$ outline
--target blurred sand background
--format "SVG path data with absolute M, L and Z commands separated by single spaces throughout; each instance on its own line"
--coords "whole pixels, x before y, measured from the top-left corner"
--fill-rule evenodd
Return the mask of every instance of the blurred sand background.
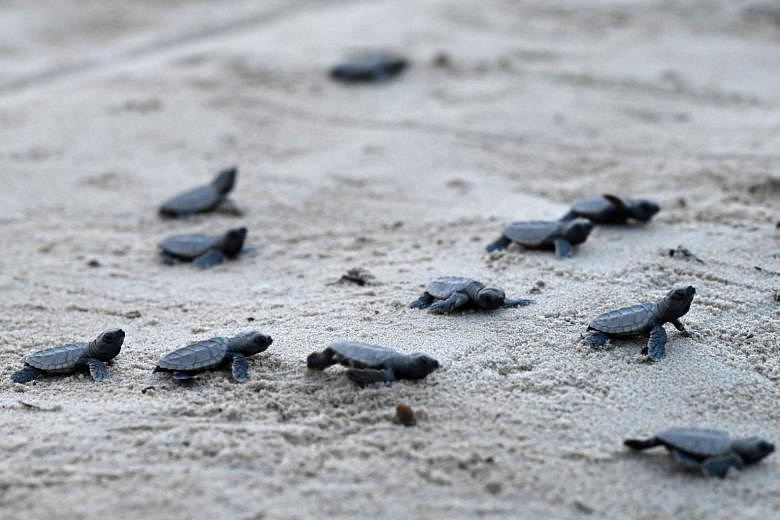
M 780 512 L 780 455 L 720 482 L 679 471 L 663 452 L 638 456 L 625 453 L 620 440 L 675 425 L 710 426 L 780 441 L 780 303 L 780 230 L 780 6 L 770 1 L 411 1 L 0 1 L 0 450 L 0 516 L 38 519 L 263 518 L 771 518 Z M 511 219 L 558 218 L 573 198 L 607 191 L 656 198 L 665 208 L 648 227 L 598 228 L 570 261 L 514 248 L 491 256 L 482 249 Z M 579 341 L 589 317 L 610 308 L 658 298 L 679 282 L 696 286 L 698 296 L 684 321 L 695 336 L 683 339 L 670 326 L 666 360 L 653 365 L 641 361 L 642 340 L 614 344 L 607 352 L 592 352 Z M 336 368 L 321 374 L 306 371 L 304 357 L 340 337 L 433 354 L 444 366 L 425 381 L 356 390 Z M 253 327 L 273 335 L 273 347 L 251 360 L 249 383 L 234 385 L 225 373 L 207 373 L 193 386 L 179 387 L 149 371 L 162 353 L 197 339 Z M 123 327 L 128 337 L 105 385 L 81 376 L 42 379 L 35 385 L 17 386 L 8 379 L 26 353 L 44 346 L 90 338 L 108 327 Z M 528 308 L 440 317 L 405 308 L 430 278 L 446 274 L 471 275 L 538 302 Z M 160 265 L 155 255 L 157 241 L 172 232 L 213 231 L 244 224 L 258 252 L 205 273 Z M 213 216 L 166 223 L 155 216 L 158 202 L 234 163 L 241 167 L 234 200 L 248 211 L 244 218 Z M 327 81 L 325 70 L 353 50 L 392 48 L 414 61 L 407 74 L 385 86 L 349 88 Z M 376 286 L 331 285 L 345 270 L 359 266 L 376 275 Z M 420 415 L 418 427 L 405 428 L 391 421 L 397 403 L 409 403 Z M 706 263 L 668 256 L 682 244 Z

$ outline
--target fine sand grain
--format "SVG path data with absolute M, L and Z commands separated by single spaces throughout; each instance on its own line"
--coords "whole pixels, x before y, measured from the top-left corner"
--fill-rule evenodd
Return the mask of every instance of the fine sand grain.
M 780 11 L 771 1 L 483 1 L 324 1 L 32 2 L 0 1 L 0 169 L 0 459 L 0 517 L 46 519 L 267 518 L 772 518 L 780 511 L 780 455 L 720 481 L 678 470 L 664 453 L 627 454 L 620 441 L 674 425 L 715 427 L 780 441 L 780 302 L 780 176 Z M 509 219 L 558 218 L 573 198 L 607 191 L 656 198 L 664 209 L 647 227 L 598 227 L 570 261 L 516 248 L 488 256 L 483 249 Z M 580 341 L 589 317 L 610 308 L 655 299 L 682 282 L 698 289 L 686 322 L 694 337 L 684 338 L 670 327 L 666 359 L 653 365 L 642 361 L 640 340 L 615 343 L 605 352 L 593 352 Z M 307 371 L 303 359 L 339 337 L 432 354 L 443 366 L 425 381 L 356 390 L 336 367 L 320 374 Z M 184 388 L 150 371 L 161 354 L 192 340 L 257 328 L 275 337 L 270 350 L 251 359 L 249 383 L 233 385 L 224 371 L 206 374 Z M 128 337 L 105 385 L 81 376 L 42 379 L 33 385 L 14 385 L 9 378 L 25 354 L 40 347 L 92 337 L 108 327 L 122 327 Z M 537 301 L 531 307 L 442 317 L 405 308 L 430 278 L 447 274 L 470 275 Z M 156 242 L 174 232 L 216 232 L 245 224 L 257 252 L 207 272 L 157 262 Z M 218 215 L 162 222 L 156 204 L 177 191 L 208 180 L 217 169 L 233 164 L 241 168 L 234 200 L 248 211 L 244 218 Z M 379 47 L 404 52 L 415 64 L 396 82 L 352 89 L 326 80 L 326 68 L 351 51 Z M 398 403 L 408 403 L 417 413 L 417 426 L 407 428 L 392 421 Z M 356 266 L 376 277 L 366 286 L 333 282 Z M 704 261 L 668 255 L 681 244 Z

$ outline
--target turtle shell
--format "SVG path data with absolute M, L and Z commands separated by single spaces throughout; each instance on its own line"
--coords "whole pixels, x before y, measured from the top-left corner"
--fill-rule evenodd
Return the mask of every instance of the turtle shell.
M 163 214 L 170 215 L 184 215 L 201 212 L 208 211 L 216 207 L 225 197 L 214 185 L 209 184 L 186 191 L 167 200 L 162 204 L 160 210 Z
M 699 458 L 707 457 L 729 453 L 731 450 L 732 441 L 729 434 L 725 431 L 691 428 L 675 428 L 663 431 L 655 435 L 657 439 L 667 446 L 681 451 Z
M 88 343 L 73 343 L 45 349 L 29 355 L 24 359 L 25 363 L 40 370 L 49 371 L 65 371 L 73 369 L 84 354 L 88 346 Z
M 229 349 L 229 339 L 222 337 L 213 338 L 193 343 L 181 348 L 163 355 L 157 363 L 157 367 L 165 370 L 180 371 L 193 371 L 204 370 L 221 365 L 224 361 Z
M 329 345 L 329 348 L 337 354 L 339 362 L 359 367 L 372 368 L 379 368 L 385 365 L 386 362 L 395 357 L 399 356 L 399 353 L 392 349 L 385 347 L 358 342 L 342 341 L 338 341 Z
M 593 329 L 610 334 L 624 334 L 629 335 L 643 332 L 647 327 L 654 315 L 656 305 L 651 303 L 645 303 L 614 310 L 601 314 L 591 319 L 589 323 L 589 329 Z
M 572 211 L 581 216 L 597 222 L 618 222 L 625 221 L 627 202 L 619 197 L 612 195 L 604 195 L 598 196 L 588 197 L 576 200 L 572 206 Z
M 454 292 L 462 290 L 470 284 L 476 282 L 475 280 L 466 277 L 448 276 L 444 276 L 431 281 L 426 288 L 426 292 L 432 296 L 439 299 L 445 299 L 450 297 Z
M 522 245 L 532 247 L 540 247 L 548 244 L 551 240 L 553 235 L 559 226 L 559 222 L 543 221 L 527 221 L 523 222 L 514 222 L 506 226 L 503 232 L 504 236 Z
M 160 242 L 160 247 L 166 252 L 180 258 L 189 259 L 194 259 L 211 249 L 215 248 L 219 242 L 219 238 L 214 236 L 202 234 L 182 234 L 180 235 L 173 235 L 166 238 Z

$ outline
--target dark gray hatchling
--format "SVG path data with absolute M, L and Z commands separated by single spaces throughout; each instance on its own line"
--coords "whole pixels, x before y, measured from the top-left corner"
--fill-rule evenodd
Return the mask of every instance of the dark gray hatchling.
M 207 212 L 215 210 L 240 216 L 241 212 L 226 196 L 234 189 L 238 168 L 232 167 L 219 172 L 211 183 L 188 190 L 173 197 L 163 202 L 159 211 L 162 216 L 169 217 L 184 217 L 199 213 Z
M 586 219 L 579 218 L 566 222 L 549 221 L 520 221 L 511 223 L 505 227 L 500 238 L 485 247 L 489 252 L 506 249 L 513 241 L 529 249 L 550 249 L 555 251 L 555 256 L 559 258 L 570 257 L 573 252 L 573 246 L 584 243 L 593 228 L 593 223 Z
M 233 378 L 238 382 L 245 382 L 248 377 L 248 364 L 247 357 L 257 354 L 266 350 L 273 342 L 271 337 L 256 331 L 250 331 L 231 338 L 223 337 L 215 337 L 210 339 L 199 341 L 163 355 L 158 362 L 154 372 L 171 372 L 174 379 L 178 381 L 187 381 L 193 379 L 196 373 L 208 370 L 217 370 L 230 364 Z
M 350 380 L 360 386 L 381 382 L 391 382 L 403 379 L 413 380 L 422 379 L 439 367 L 438 361 L 422 353 L 402 354 L 390 348 L 358 342 L 342 341 L 331 343 L 324 351 L 311 353 L 307 359 L 307 367 L 314 370 L 323 370 L 334 364 L 340 364 L 349 368 L 346 373 Z
M 203 269 L 217 265 L 226 259 L 234 259 L 242 252 L 247 234 L 247 229 L 242 227 L 230 230 L 221 236 L 217 236 L 201 234 L 182 234 L 169 236 L 160 242 L 160 256 L 164 263 L 171 264 L 178 262 L 192 262 L 196 267 Z
M 695 292 L 695 288 L 691 286 L 672 289 L 666 296 L 656 303 L 644 303 L 607 312 L 592 318 L 589 323 L 588 330 L 593 332 L 586 337 L 586 341 L 594 348 L 602 348 L 610 337 L 626 337 L 642 335 L 649 335 L 648 345 L 642 351 L 655 361 L 664 357 L 667 334 L 663 326 L 666 323 L 671 323 L 686 336 L 689 334 L 679 319 L 689 311 Z
M 531 304 L 533 300 L 523 299 L 507 299 L 503 290 L 493 287 L 489 287 L 484 284 L 471 278 L 454 276 L 445 276 L 437 278 L 428 284 L 422 296 L 409 304 L 409 307 L 422 309 L 429 308 L 431 313 L 438 314 L 449 313 L 462 308 L 470 307 L 489 310 L 505 307 L 525 306 Z
M 576 200 L 572 205 L 570 211 L 560 219 L 565 222 L 579 218 L 585 218 L 599 224 L 623 224 L 632 219 L 642 222 L 647 222 L 660 211 L 660 206 L 652 200 L 641 198 L 625 198 L 610 194 L 606 194 L 599 196 L 587 197 Z
M 396 77 L 404 71 L 408 65 L 407 60 L 399 56 L 385 52 L 370 52 L 355 56 L 343 63 L 332 68 L 329 73 L 331 78 L 338 81 L 348 83 L 377 83 L 386 81 Z
M 68 374 L 87 369 L 95 381 L 104 381 L 110 379 L 106 364 L 119 354 L 126 334 L 120 329 L 114 329 L 103 332 L 94 341 L 61 345 L 38 351 L 25 357 L 25 368 L 12 374 L 11 379 L 18 383 L 26 383 L 34 380 L 43 374 Z
M 688 468 L 698 470 L 709 476 L 725 477 L 731 467 L 741 469 L 745 466 L 756 463 L 775 451 L 774 445 L 758 437 L 733 438 L 725 431 L 691 428 L 675 428 L 659 432 L 647 440 L 629 439 L 624 441 L 625 446 L 633 450 L 644 450 L 658 446 L 664 446 L 678 463 Z

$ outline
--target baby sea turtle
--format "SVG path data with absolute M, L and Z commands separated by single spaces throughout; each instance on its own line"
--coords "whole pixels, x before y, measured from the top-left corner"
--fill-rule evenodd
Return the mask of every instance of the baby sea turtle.
M 355 56 L 351 58 L 344 63 L 336 66 L 331 69 L 330 74 L 331 78 L 339 81 L 352 83 L 361 82 L 382 82 L 393 78 L 397 76 L 406 68 L 408 64 L 406 60 L 398 56 L 387 53 L 377 52 L 373 52 Z
M 379 382 L 390 382 L 403 379 L 415 380 L 424 378 L 439 367 L 438 361 L 424 354 L 416 353 L 408 355 L 400 353 L 390 348 L 357 342 L 343 341 L 332 342 L 324 351 L 311 353 L 307 359 L 307 364 L 310 369 L 323 370 L 334 364 L 340 364 L 349 368 L 346 373 L 350 380 L 361 386 Z
M 582 198 L 577 200 L 573 203 L 569 212 L 561 218 L 562 222 L 578 218 L 586 218 L 596 223 L 605 224 L 622 224 L 632 219 L 642 222 L 647 222 L 660 210 L 660 206 L 652 200 L 640 198 L 624 198 L 611 194 Z
M 193 343 L 181 348 L 163 355 L 158 362 L 154 372 L 172 372 L 173 378 L 178 381 L 186 381 L 192 379 L 195 374 L 207 370 L 215 370 L 231 364 L 233 378 L 238 382 L 243 382 L 247 380 L 248 364 L 247 357 L 265 351 L 273 341 L 271 337 L 256 331 L 250 331 L 231 338 L 217 337 Z
M 592 318 L 589 323 L 588 330 L 594 331 L 585 339 L 592 347 L 599 348 L 604 346 L 609 337 L 623 337 L 650 334 L 647 347 L 642 351 L 655 361 L 664 357 L 667 334 L 663 326 L 667 322 L 671 323 L 684 335 L 689 335 L 679 318 L 687 313 L 690 308 L 695 292 L 695 288 L 690 286 L 673 289 L 662 299 L 656 303 L 644 303 L 607 312 Z
M 758 437 L 733 438 L 725 431 L 691 428 L 674 428 L 660 432 L 647 440 L 628 439 L 624 441 L 625 446 L 633 450 L 644 450 L 658 446 L 663 446 L 669 451 L 676 461 L 686 467 L 702 471 L 705 475 L 712 476 L 725 477 L 731 466 L 740 469 L 747 465 L 757 463 L 774 451 L 774 445 Z
M 208 212 L 217 209 L 223 212 L 238 215 L 242 212 L 226 197 L 234 187 L 238 168 L 232 167 L 219 172 L 211 183 L 197 187 L 179 194 L 165 201 L 160 208 L 160 215 L 168 217 L 183 217 L 198 213 Z
M 61 345 L 38 351 L 25 357 L 25 368 L 12 374 L 11 378 L 14 382 L 23 383 L 35 380 L 43 373 L 52 374 L 66 374 L 88 369 L 94 381 L 104 381 L 109 379 L 108 370 L 105 363 L 110 361 L 119 354 L 126 334 L 120 329 L 114 329 L 103 332 L 94 341 Z
M 452 276 L 438 277 L 428 284 L 422 296 L 409 304 L 409 308 L 417 308 L 421 309 L 430 308 L 430 312 L 437 314 L 449 313 L 457 309 L 469 306 L 480 309 L 496 309 L 502 307 L 512 307 L 529 305 L 534 301 L 525 299 L 507 299 L 503 290 L 493 287 L 489 287 L 482 283 L 471 278 Z
M 572 256 L 572 246 L 581 244 L 586 240 L 593 227 L 592 222 L 586 219 L 577 218 L 573 220 L 563 222 L 545 221 L 522 221 L 514 222 L 506 226 L 500 238 L 486 247 L 487 252 L 505 249 L 514 241 L 528 249 L 554 249 L 556 257 L 562 258 Z
M 160 242 L 160 255 L 164 263 L 171 264 L 177 261 L 193 262 L 196 267 L 204 269 L 220 263 L 226 258 L 234 260 L 242 251 L 247 233 L 247 229 L 242 227 L 230 230 L 220 237 L 202 234 L 183 234 L 169 236 Z

